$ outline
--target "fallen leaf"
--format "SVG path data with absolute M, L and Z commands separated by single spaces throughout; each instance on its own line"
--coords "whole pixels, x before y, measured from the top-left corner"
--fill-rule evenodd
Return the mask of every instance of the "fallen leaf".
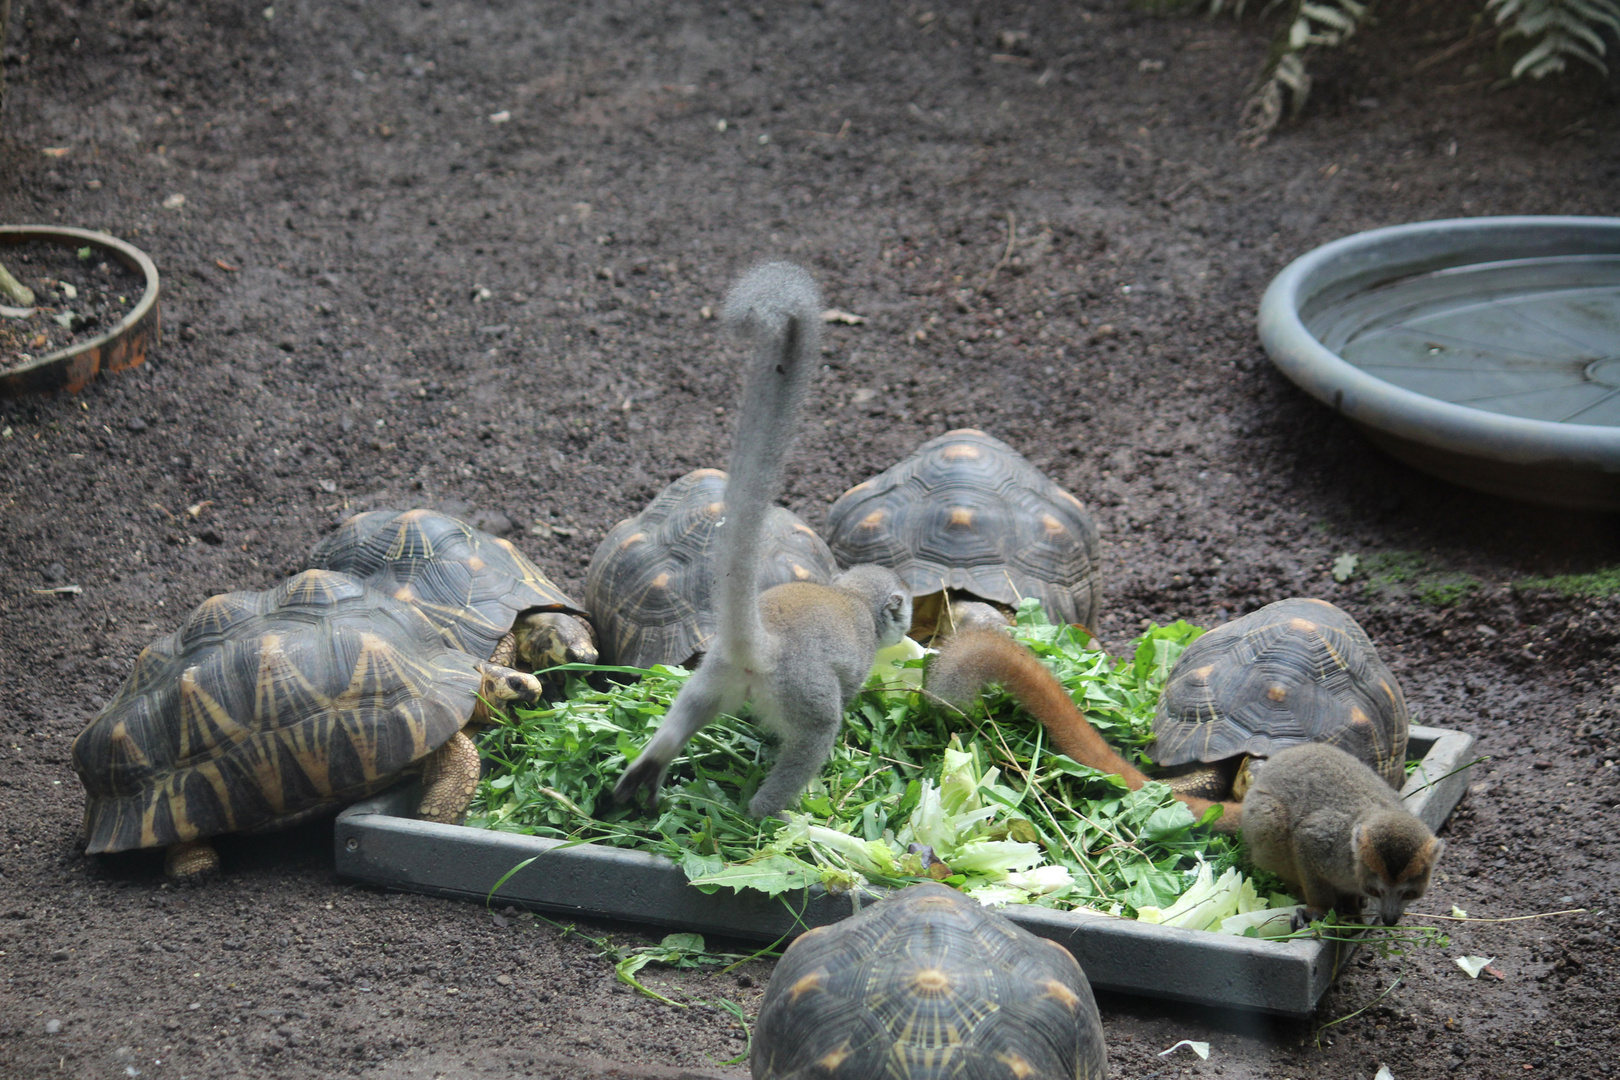
M 1461 919 L 1467 919 L 1468 916 L 1466 911 L 1455 905 L 1454 904 L 1451 910 L 1451 914 L 1454 918 Z
M 70 152 L 70 148 L 66 147 L 47 147 L 42 149 L 42 153 L 46 156 L 52 158 L 61 158 L 65 156 Z
M 163 208 L 173 210 L 181 208 L 186 204 L 186 195 L 179 193 L 173 193 L 166 197 L 161 204 Z
M 828 309 L 822 315 L 823 321 L 829 323 L 839 323 L 847 325 L 862 325 L 868 321 L 865 317 L 837 309 Z
M 1359 562 L 1359 556 L 1355 554 L 1341 554 L 1334 561 L 1332 568 L 1332 575 L 1335 581 L 1342 583 L 1346 582 L 1352 578 L 1356 572 Z
M 1210 1052 L 1210 1043 L 1188 1040 L 1183 1040 L 1160 1052 L 1158 1056 L 1167 1056 L 1184 1045 L 1189 1048 L 1202 1059 L 1207 1060 Z
M 1454 958 L 1454 962 L 1471 978 L 1477 978 L 1481 971 L 1487 969 L 1487 965 L 1491 964 L 1495 958 L 1490 958 L 1469 955 Z
M 1395 1080 L 1394 1076 L 1387 1065 L 1380 1064 L 1376 1074 L 1374 1080 Z
M 239 271 L 239 267 L 232 265 L 221 259 L 215 258 L 214 263 L 218 268 L 227 272 L 235 273 Z
M 489 119 L 491 123 L 500 124 L 511 121 L 511 111 L 503 110 L 489 115 Z

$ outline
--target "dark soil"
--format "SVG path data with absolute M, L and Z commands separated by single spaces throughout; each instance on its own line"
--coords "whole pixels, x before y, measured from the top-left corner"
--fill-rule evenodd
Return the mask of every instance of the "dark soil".
M 92 247 L 82 248 L 41 241 L 30 241 L 16 245 L 0 245 L 0 260 L 20 284 L 34 291 L 34 306 L 28 315 L 0 317 L 0 371 L 111 331 L 139 302 L 145 287 L 141 277 Z
M 1304 116 L 1255 150 L 1233 140 L 1239 106 L 1268 40 L 1253 24 L 1144 15 L 1121 0 L 1026 4 L 468 3 L 18 0 L 5 61 L 11 89 L 0 144 L 0 220 L 103 227 L 148 250 L 164 275 L 164 344 L 144 367 L 67 396 L 0 402 L 1 814 L 9 844 L 0 858 L 0 1070 L 6 1077 L 715 1074 L 743 1048 L 739 1026 L 715 1006 L 679 1010 L 627 992 L 590 944 L 513 913 L 356 887 L 333 876 L 329 823 L 222 843 L 224 876 L 200 885 L 166 885 L 155 857 L 84 858 L 69 741 L 123 680 L 138 650 L 216 590 L 269 587 L 345 513 L 418 504 L 464 511 L 513 538 L 576 595 L 595 541 L 676 475 L 725 460 L 738 357 L 707 317 L 736 271 L 767 255 L 801 260 L 863 325 L 835 325 L 783 501 L 815 525 L 835 495 L 952 426 L 976 425 L 1011 443 L 1094 508 L 1106 537 L 1103 638 L 1117 647 L 1146 619 L 1219 620 L 1291 594 L 1325 596 L 1362 618 L 1426 722 L 1475 732 L 1484 753 L 1424 912 L 1508 918 L 1581 907 L 1581 915 L 1448 925 L 1452 946 L 1355 961 L 1309 1023 L 1111 998 L 1102 1000 L 1115 1076 L 1352 1077 L 1603 1077 L 1616 1071 L 1620 603 L 1513 586 L 1517 580 L 1620 563 L 1614 519 L 1509 504 L 1448 487 L 1394 463 L 1271 371 L 1252 330 L 1260 290 L 1290 258 L 1343 233 L 1414 219 L 1500 213 L 1613 214 L 1620 210 L 1620 99 L 1593 73 L 1491 93 L 1498 57 L 1476 44 L 1413 72 L 1467 33 L 1477 3 L 1396 4 L 1352 47 L 1316 61 L 1317 90 Z M 1409 552 L 1461 590 L 1330 576 L 1337 555 Z M 757 1007 L 767 965 L 717 978 L 651 976 L 692 997 Z M 1210 1060 L 1158 1053 L 1185 1037 L 1212 1043 Z M 1470 980 L 1452 960 L 1488 955 L 1499 973 Z M 587 926 L 617 942 L 645 940 L 641 929 Z

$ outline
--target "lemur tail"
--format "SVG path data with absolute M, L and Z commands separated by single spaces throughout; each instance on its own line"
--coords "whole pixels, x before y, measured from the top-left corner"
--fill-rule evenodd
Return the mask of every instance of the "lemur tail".
M 1083 764 L 1121 777 L 1134 792 L 1150 779 L 1105 742 L 1075 704 L 1066 689 L 1034 653 L 999 630 L 963 630 L 950 638 L 928 666 L 925 687 L 941 698 L 957 706 L 970 706 L 987 684 L 1000 683 L 1045 727 L 1058 751 Z M 1224 813 L 1211 826 L 1214 831 L 1230 834 L 1241 825 L 1241 802 L 1220 802 Z M 1201 818 L 1215 803 L 1178 792 L 1174 797 L 1188 805 L 1195 818 Z
M 817 284 L 805 270 L 788 262 L 765 263 L 749 271 L 730 289 L 722 314 L 726 325 L 753 338 L 754 352 L 741 402 L 729 466 L 725 517 L 714 567 L 718 646 L 743 661 L 737 652 L 765 639 L 757 605 L 757 574 L 765 517 L 781 491 L 787 454 L 819 351 L 822 304 Z

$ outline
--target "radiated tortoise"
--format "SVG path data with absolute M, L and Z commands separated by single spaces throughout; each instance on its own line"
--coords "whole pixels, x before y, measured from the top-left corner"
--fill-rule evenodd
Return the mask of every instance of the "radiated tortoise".
M 1397 790 L 1403 785 L 1410 719 L 1401 689 L 1362 627 L 1342 609 L 1320 599 L 1292 598 L 1273 603 L 1208 631 L 1187 647 L 1174 665 L 1160 699 L 1149 754 L 1173 787 L 1207 798 L 1242 798 L 1250 778 L 1244 763 L 1300 742 L 1335 744 L 1366 763 Z
M 452 516 L 424 509 L 403 511 L 379 510 L 353 515 L 315 547 L 306 565 L 346 573 L 400 600 L 414 604 L 441 629 L 449 645 L 479 657 L 536 671 L 564 663 L 595 663 L 598 649 L 584 607 L 565 594 L 511 542 L 488 534 Z
M 451 649 L 421 611 L 338 573 L 311 569 L 267 591 L 218 594 L 199 605 L 176 631 L 144 648 L 124 686 L 73 742 L 72 760 L 87 793 L 84 829 L 89 854 L 167 847 L 166 868 L 182 877 L 218 866 L 207 838 L 229 832 L 263 831 L 296 823 L 381 789 L 415 768 L 423 771 L 420 817 L 453 823 L 463 814 L 478 779 L 478 753 L 462 729 L 485 718 L 488 705 L 538 696 L 536 677 Z
M 962 428 L 923 443 L 910 457 L 845 492 L 828 510 L 827 541 L 840 564 L 875 563 L 896 569 L 914 593 L 913 637 L 926 641 L 959 625 L 1003 625 L 1022 598 L 1034 595 L 1052 620 L 1094 627 L 1100 596 L 1097 529 L 1082 503 L 1039 471 L 1012 447 L 980 431 Z
M 655 664 L 678 665 L 693 663 L 705 650 L 714 630 L 712 565 L 719 528 L 724 528 L 726 472 L 716 469 L 696 469 L 666 486 L 640 513 L 616 524 L 597 547 L 587 571 L 586 605 L 600 631 L 603 662 L 644 668 Z M 778 505 L 767 514 L 762 541 L 760 590 L 791 582 L 830 583 L 838 569 L 826 543 L 798 516 Z
M 909 1080 L 1028 1080 L 1050 1078 L 1101 1080 L 1107 1075 L 1106 1051 L 1098 1011 L 1086 976 L 1064 947 L 1036 936 L 943 884 L 915 884 L 843 921 L 808 931 L 791 945 L 774 971 L 760 1008 L 749 1061 L 754 1080 L 808 1080 L 812 1077 Z

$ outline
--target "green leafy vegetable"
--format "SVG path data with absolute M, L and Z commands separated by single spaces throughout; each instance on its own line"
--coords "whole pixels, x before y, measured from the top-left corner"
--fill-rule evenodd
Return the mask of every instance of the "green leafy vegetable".
M 660 666 L 641 673 L 613 668 L 611 675 L 640 675 L 635 682 L 596 687 L 587 682 L 603 669 L 569 666 L 566 699 L 519 716 L 486 736 L 482 750 L 496 766 L 481 783 L 468 824 L 561 839 L 639 848 L 674 860 L 700 890 L 751 889 L 771 896 L 802 892 L 814 884 L 837 890 L 931 879 L 947 881 L 985 902 L 1167 915 L 1190 889 L 1218 890 L 1219 901 L 1185 901 L 1210 915 L 1200 925 L 1217 930 L 1223 918 L 1265 908 L 1268 901 L 1238 872 L 1239 853 L 1232 840 L 1196 832 L 1190 811 L 1159 782 L 1132 793 L 1119 777 L 1100 773 L 1046 748 L 1043 729 L 1007 695 L 993 691 L 971 716 L 937 703 L 918 687 L 920 649 L 885 656 L 846 719 L 845 737 L 817 782 L 780 819 L 754 820 L 744 810 L 773 756 L 755 727 L 727 716 L 701 731 L 673 763 L 657 810 L 614 804 L 611 785 L 656 728 L 688 673 Z M 1015 634 L 1048 664 L 1103 736 L 1143 762 L 1159 693 L 1177 657 L 1203 631 L 1182 621 L 1148 630 L 1121 661 L 1106 656 L 1077 628 L 1050 624 L 1031 600 L 1020 609 Z

